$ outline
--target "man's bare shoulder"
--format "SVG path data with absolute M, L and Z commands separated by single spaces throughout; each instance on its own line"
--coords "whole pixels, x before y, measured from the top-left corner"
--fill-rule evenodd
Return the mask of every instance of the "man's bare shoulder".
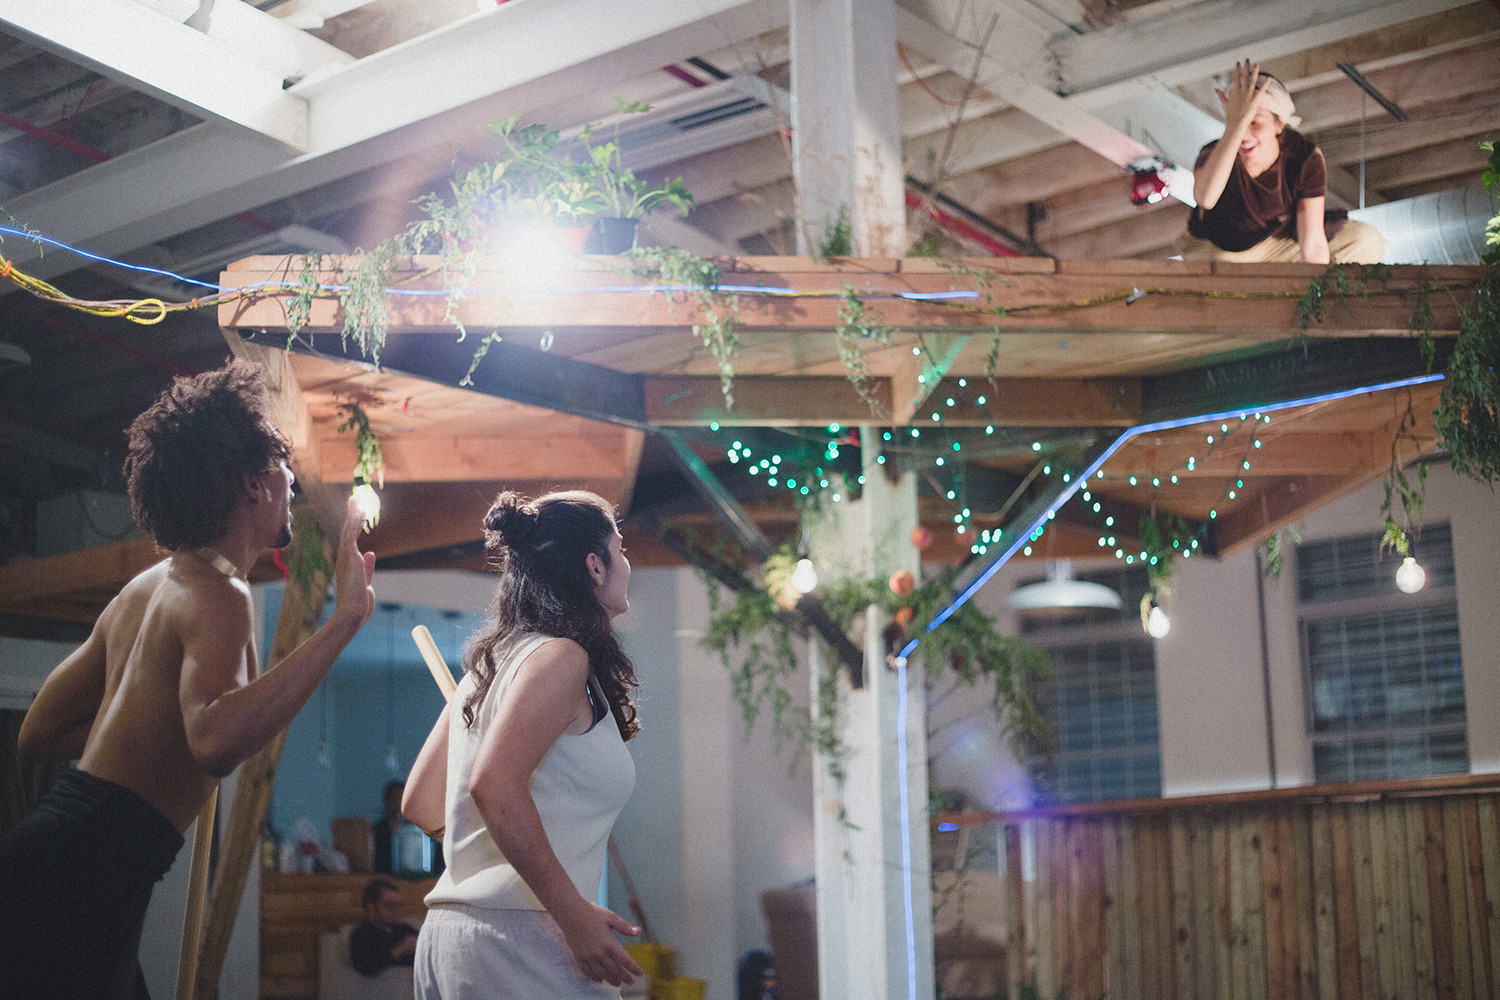
M 238 578 L 230 579 L 209 567 L 196 565 L 191 557 L 178 554 L 163 560 L 135 576 L 110 603 L 101 617 L 99 625 L 107 631 L 120 627 L 133 634 L 149 617 L 153 628 L 166 628 L 179 634 L 208 630 L 213 632 L 248 633 L 252 609 L 252 599 L 248 584 Z

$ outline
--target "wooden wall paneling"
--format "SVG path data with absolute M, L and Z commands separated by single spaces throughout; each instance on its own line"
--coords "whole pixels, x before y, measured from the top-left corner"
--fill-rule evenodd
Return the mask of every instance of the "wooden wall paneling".
M 1320 804 L 1311 808 L 1312 854 L 1319 1000 L 1340 1000 L 1337 902 L 1332 825 L 1334 807 Z
M 1413 930 L 1413 971 L 1417 989 L 1415 995 L 1421 1000 L 1436 1000 L 1438 992 L 1435 964 L 1435 932 L 1431 907 L 1432 893 L 1428 872 L 1430 867 L 1428 837 L 1426 830 L 1426 803 L 1413 800 L 1401 804 L 1407 837 L 1407 851 L 1411 908 L 1410 913 Z
M 1059 992 L 1072 985 L 1071 945 L 1073 925 L 1070 919 L 1068 870 L 1069 866 L 1068 836 L 1073 822 L 1070 818 L 1054 821 L 1050 845 L 1050 862 L 1053 874 L 1051 886 L 1052 895 L 1053 961 L 1053 980 Z
M 1036 877 L 1034 890 L 1036 898 L 1036 967 L 1035 984 L 1040 995 L 1046 997 L 1055 996 L 1061 984 L 1056 979 L 1054 953 L 1058 946 L 1053 889 L 1055 867 L 1053 857 L 1054 828 L 1061 822 L 1043 819 L 1035 822 Z
M 1084 891 L 1083 922 L 1087 937 L 1084 959 L 1087 973 L 1081 996 L 1102 997 L 1107 996 L 1106 904 L 1107 883 L 1103 873 L 1104 831 L 1102 818 L 1086 822 L 1084 833 L 1084 854 L 1087 864 L 1082 882 Z
M 1128 1000 L 1141 1000 L 1145 997 L 1143 969 L 1143 939 L 1141 915 L 1143 911 L 1139 849 L 1141 816 L 1128 814 L 1121 822 L 1121 898 L 1123 902 L 1124 918 L 1123 946 L 1125 979 L 1123 996 Z
M 1067 885 L 1067 924 L 1069 931 L 1067 970 L 1063 979 L 1068 985 L 1069 996 L 1087 996 L 1083 986 L 1087 981 L 1086 956 L 1087 929 L 1085 914 L 1085 874 L 1087 863 L 1084 842 L 1085 829 L 1089 821 L 1080 819 L 1069 822 L 1065 843 L 1066 851 L 1064 871 Z
M 1492 995 L 1500 989 L 1500 974 L 1496 974 L 1495 965 L 1500 959 L 1500 832 L 1497 828 L 1497 818 L 1494 797 L 1479 796 L 1476 804 L 1483 870 L 1484 894 L 1484 910 L 1489 939 L 1490 973 L 1490 989 Z
M 1005 892 L 1004 896 L 1006 911 L 1006 987 L 1009 995 L 1016 996 L 1024 976 L 1025 924 L 1025 895 L 1024 872 L 1020 830 L 1017 825 L 1007 824 L 1000 831 L 1005 847 Z
M 1169 821 L 1171 861 L 1171 899 L 1172 907 L 1171 940 L 1173 948 L 1173 971 L 1176 991 L 1179 997 L 1192 997 L 1195 993 L 1196 984 L 1194 977 L 1193 902 L 1192 827 L 1190 814 L 1175 811 Z
M 1164 930 L 1156 918 L 1158 911 L 1158 897 L 1162 890 L 1162 873 L 1160 869 L 1158 845 L 1159 822 L 1156 816 L 1140 817 L 1138 847 L 1138 872 L 1141 888 L 1140 920 L 1142 927 L 1142 989 L 1147 997 L 1163 997 L 1168 995 L 1171 975 L 1170 962 L 1163 966 L 1161 959 L 1161 938 Z
M 1170 814 L 1163 814 L 1157 820 L 1156 852 L 1157 858 L 1156 864 L 1159 882 L 1156 897 L 1156 925 L 1158 929 L 1158 961 L 1164 997 L 1179 997 L 1174 969 L 1174 944 L 1172 903 L 1172 855 L 1169 822 Z
M 1466 796 L 1459 801 L 1464 832 L 1464 854 L 1466 870 L 1465 891 L 1474 991 L 1477 996 L 1493 997 L 1488 915 L 1484 879 L 1484 869 L 1477 806 L 1474 797 Z
M 1349 804 L 1351 863 L 1354 876 L 1354 893 L 1360 972 L 1364 995 L 1376 996 L 1380 983 L 1378 961 L 1375 951 L 1375 913 L 1369 819 L 1370 808 L 1368 803 Z
M 1453 992 L 1457 1000 L 1471 1000 L 1477 996 L 1473 979 L 1472 954 L 1468 929 L 1467 894 L 1467 874 L 1464 856 L 1465 850 L 1465 838 L 1461 803 L 1456 798 L 1444 798 L 1441 805 L 1442 832 L 1445 867 L 1447 900 L 1450 916 L 1452 959 Z
M 1244 923 L 1244 942 L 1246 977 L 1246 996 L 1251 1000 L 1266 1000 L 1266 975 L 1268 967 L 1264 900 L 1262 851 L 1263 841 L 1259 832 L 1259 821 L 1255 810 L 1244 809 L 1240 821 L 1240 835 L 1244 843 L 1242 880 L 1245 912 Z
M 1296 954 L 1297 990 L 1300 1000 L 1314 1000 L 1318 995 L 1318 965 L 1312 857 L 1312 841 L 1310 808 L 1295 804 L 1290 810 L 1291 844 L 1288 860 L 1291 866 L 1291 884 L 1294 888 L 1295 911 L 1297 916 L 1296 937 Z
M 1211 837 L 1211 846 L 1214 875 L 1215 919 L 1214 924 L 1214 954 L 1219 996 L 1228 998 L 1234 996 L 1231 900 L 1230 823 L 1231 816 L 1227 809 L 1215 814 Z
M 1105 990 L 1107 996 L 1118 998 L 1125 996 L 1124 924 L 1128 916 L 1122 886 L 1121 863 L 1121 825 L 1130 821 L 1129 817 L 1109 817 L 1104 820 L 1101 830 L 1101 856 L 1104 897 Z
M 1226 831 L 1228 848 L 1229 906 L 1229 929 L 1230 987 L 1226 994 L 1237 1000 L 1248 1000 L 1249 994 L 1246 948 L 1247 943 L 1245 886 L 1246 848 L 1242 818 L 1236 810 L 1226 817 Z
M 1448 871 L 1444 844 L 1442 806 L 1438 800 L 1425 800 L 1422 805 L 1427 883 L 1430 905 L 1429 917 L 1432 933 L 1432 965 L 1438 998 L 1442 1000 L 1451 1000 L 1456 996 L 1452 915 L 1449 902 Z
M 1291 846 L 1283 843 L 1280 826 L 1286 810 L 1278 808 L 1262 814 L 1259 820 L 1259 833 L 1261 848 L 1261 880 L 1264 915 L 1266 967 L 1266 995 L 1274 1000 L 1285 1000 L 1291 993 L 1289 982 L 1292 978 L 1287 950 L 1286 925 L 1295 919 L 1286 903 L 1290 883 L 1283 878 L 1284 852 Z
M 1363 997 L 1359 950 L 1359 925 L 1355 892 L 1355 870 L 1348 803 L 1334 805 L 1331 811 L 1330 822 L 1333 850 L 1333 876 L 1336 911 L 1337 962 L 1340 997 L 1344 1000 L 1359 1000 Z
M 1390 913 L 1388 938 L 1392 954 L 1391 996 L 1398 997 L 1414 996 L 1417 987 L 1414 972 L 1414 939 L 1407 862 L 1407 839 L 1403 812 L 1399 802 L 1387 801 L 1380 805 L 1383 823 L 1386 866 L 1385 874 Z
M 1367 834 L 1371 896 L 1368 905 L 1372 915 L 1372 939 L 1379 997 L 1391 997 L 1396 993 L 1395 952 L 1393 938 L 1390 879 L 1387 857 L 1388 847 L 1384 808 L 1381 802 L 1372 802 L 1365 807 L 1367 816 Z
M 1206 811 L 1195 811 L 1192 820 L 1191 852 L 1192 856 L 1193 913 L 1194 989 L 1190 995 L 1201 997 L 1218 995 L 1220 990 L 1216 958 L 1218 904 L 1212 841 L 1216 814 Z
M 1040 824 L 1035 820 L 1024 820 L 1021 830 L 1022 843 L 1029 843 L 1033 860 L 1033 879 L 1023 883 L 1023 902 L 1025 917 L 1022 929 L 1024 936 L 1023 957 L 1023 972 L 1025 981 L 1034 987 L 1038 982 L 1039 960 L 1038 956 L 1040 919 L 1039 914 L 1039 886 L 1041 858 L 1038 853 L 1038 828 Z

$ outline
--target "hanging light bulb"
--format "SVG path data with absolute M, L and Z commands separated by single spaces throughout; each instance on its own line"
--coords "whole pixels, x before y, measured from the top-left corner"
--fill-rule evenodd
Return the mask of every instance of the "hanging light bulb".
M 1149 612 L 1146 624 L 1146 630 L 1153 638 L 1160 639 L 1166 637 L 1170 629 L 1170 621 L 1164 610 L 1159 606 L 1155 606 Z
M 400 767 L 395 744 L 393 742 L 388 745 L 388 751 L 385 763 L 389 772 L 393 774 L 399 774 Z
M 376 488 L 368 482 L 359 482 L 353 489 L 353 494 L 359 511 L 363 519 L 366 530 L 378 524 L 381 510 L 381 500 Z
M 1396 572 L 1395 579 L 1398 589 L 1407 594 L 1415 594 L 1424 588 L 1426 580 L 1426 573 L 1423 567 L 1418 564 L 1413 556 L 1407 556 Z
M 792 586 L 800 593 L 806 594 L 814 590 L 818 584 L 818 575 L 812 561 L 808 558 L 803 558 L 798 561 L 791 577 Z

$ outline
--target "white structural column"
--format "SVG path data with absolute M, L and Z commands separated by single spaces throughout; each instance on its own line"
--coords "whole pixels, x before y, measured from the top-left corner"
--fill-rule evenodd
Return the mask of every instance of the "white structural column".
M 815 867 L 820 998 L 824 1000 L 932 1000 L 934 980 L 925 733 L 925 697 L 920 666 L 915 655 L 909 669 L 898 670 L 888 663 L 880 634 L 885 622 L 873 606 L 853 628 L 864 632 L 865 684 L 852 689 L 847 670 L 837 670 L 837 725 L 844 748 L 836 761 L 819 751 L 814 758 Z M 884 577 L 899 569 L 919 570 L 918 554 L 909 537 L 917 524 L 916 479 L 910 472 L 892 484 L 877 463 L 878 431 L 864 428 L 865 484 L 861 500 L 827 505 L 812 527 L 811 555 L 824 579 Z M 811 654 L 813 704 L 817 706 L 819 679 L 830 666 L 814 642 Z M 843 781 L 834 778 L 829 765 L 843 769 Z
M 800 217 L 797 234 L 799 253 L 816 253 L 842 209 L 848 212 L 854 256 L 872 257 L 902 256 L 906 248 L 904 186 L 896 69 L 895 0 L 791 0 L 790 31 L 794 176 L 799 194 Z

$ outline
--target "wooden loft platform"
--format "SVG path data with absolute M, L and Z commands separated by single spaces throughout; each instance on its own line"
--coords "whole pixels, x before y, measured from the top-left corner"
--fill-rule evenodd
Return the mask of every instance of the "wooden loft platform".
M 904 429 L 888 446 L 893 457 L 924 447 L 906 438 L 912 428 L 939 427 L 965 441 L 970 478 L 991 484 L 974 529 L 1001 527 L 1004 500 L 1046 455 L 1073 455 L 1140 423 L 1338 392 L 1425 373 L 1409 324 L 1420 286 L 1426 286 L 1441 363 L 1479 267 L 1394 267 L 1342 297 L 1329 291 L 1303 345 L 1292 351 L 1299 302 L 1323 266 L 986 258 L 947 264 L 924 259 L 741 258 L 724 261 L 723 286 L 739 289 L 733 410 L 724 407 L 716 362 L 690 328 L 698 313 L 686 294 L 658 291 L 615 258 L 582 258 L 551 278 L 480 269 L 455 308 L 470 337 L 456 344 L 434 259 L 403 260 L 395 282 L 418 295 L 392 296 L 392 323 L 379 370 L 338 339 L 342 319 L 336 299 L 318 299 L 292 362 L 321 437 L 323 475 L 347 481 L 353 446 L 335 433 L 337 401 L 359 398 L 390 456 L 387 516 L 372 543 L 384 553 L 473 552 L 479 513 L 496 489 L 587 485 L 614 499 L 629 496 L 641 445 L 626 433 L 676 427 L 770 533 L 795 520 L 791 500 L 724 461 L 731 437 L 775 442 L 775 435 L 865 424 Z M 1103 517 L 1114 508 L 1122 544 L 1129 544 L 1143 511 L 1153 509 L 1212 526 L 1220 553 L 1251 544 L 1322 504 L 1379 477 L 1389 467 L 1397 429 L 1409 408 L 1416 423 L 1399 447 L 1402 461 L 1435 450 L 1431 416 L 1440 388 L 1426 385 L 1321 402 L 1283 412 L 1218 448 L 1205 446 L 1210 429 L 1192 426 L 1134 438 L 1112 457 L 1092 490 Z M 882 413 L 875 415 L 846 379 L 834 333 L 844 287 L 854 288 L 889 337 L 858 344 Z M 221 307 L 220 323 L 264 344 L 285 344 L 286 318 L 282 297 L 255 294 Z M 1100 530 L 1084 504 L 1063 507 L 1048 555 L 1098 555 Z M 949 502 L 939 493 L 923 498 L 923 519 L 940 529 L 934 557 L 966 558 L 969 541 L 954 536 Z M 247 258 L 223 273 L 222 283 L 241 287 L 289 279 L 286 258 Z M 476 371 L 473 389 L 458 389 L 481 330 L 503 336 Z M 712 514 L 673 509 L 677 522 L 712 521 Z M 326 257 L 322 281 L 337 283 L 340 261 Z

